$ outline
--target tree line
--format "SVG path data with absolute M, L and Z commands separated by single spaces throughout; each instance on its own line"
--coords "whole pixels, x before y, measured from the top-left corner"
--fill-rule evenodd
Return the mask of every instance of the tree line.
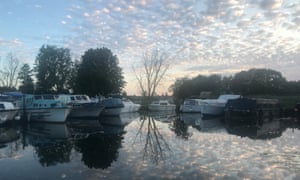
M 222 76 L 217 74 L 208 76 L 199 75 L 195 77 L 191 78 L 186 77 L 177 79 L 170 87 L 170 89 L 173 93 L 174 98 L 176 102 L 179 102 L 186 98 L 194 96 L 199 96 L 201 92 L 209 91 L 214 95 L 229 93 L 239 94 L 244 96 L 257 95 L 300 95 L 300 81 L 287 81 L 285 77 L 283 77 L 281 73 L 275 70 L 269 69 L 258 69 L 254 68 L 246 71 L 242 71 L 231 76 Z
M 125 84 L 124 78 L 122 70 L 119 66 L 119 61 L 117 56 L 113 54 L 110 49 L 103 47 L 104 48 L 89 49 L 82 55 L 80 60 L 72 61 L 70 51 L 68 48 L 59 48 L 55 46 L 47 45 L 43 45 L 39 50 L 38 54 L 36 57 L 34 67 L 32 67 L 28 64 L 24 64 L 17 74 L 16 69 L 19 67 L 15 64 L 11 65 L 14 61 L 9 61 L 8 71 L 0 71 L 0 82 L 7 80 L 12 82 L 19 81 L 19 90 L 24 93 L 40 94 L 43 93 L 83 93 L 91 96 L 100 95 L 106 95 L 112 93 L 121 93 L 122 90 Z M 11 83 L 3 83 L 1 85 L 0 91 L 17 90 L 16 86 L 11 85 Z M 14 70 L 14 74 L 10 73 Z M 10 59 L 14 60 L 16 59 L 12 58 Z

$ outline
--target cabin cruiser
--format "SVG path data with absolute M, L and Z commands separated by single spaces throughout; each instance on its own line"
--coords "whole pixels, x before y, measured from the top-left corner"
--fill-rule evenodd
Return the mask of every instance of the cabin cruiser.
M 36 95 L 26 94 L 18 103 L 18 107 L 20 107 L 20 110 L 21 116 L 27 119 L 27 121 L 31 121 L 50 122 L 54 122 L 58 123 L 65 122 L 71 110 L 71 107 L 63 104 L 61 101 L 57 100 L 57 97 L 54 95 Z
M 176 109 L 176 105 L 175 104 L 171 104 L 166 100 L 161 100 L 157 101 L 153 101 L 150 105 L 149 103 L 148 109 L 151 111 L 174 111 Z
M 11 102 L 0 101 L 0 124 L 1 124 L 9 120 L 13 120 L 17 117 L 18 113 L 18 108 L 16 108 L 14 104 Z
M 92 101 L 89 97 L 89 96 L 81 94 L 73 94 L 67 95 L 69 94 L 64 94 L 62 95 L 58 95 L 57 99 L 64 103 L 64 104 L 69 105 L 73 108 L 68 116 L 68 117 L 73 118 L 94 118 L 99 117 L 101 113 L 104 108 L 104 105 L 100 103 Z
M 224 109 L 226 104 L 228 100 L 232 99 L 236 99 L 241 98 L 241 95 L 229 94 L 224 94 L 226 95 L 221 95 L 216 99 L 206 99 L 201 101 L 201 113 L 204 115 L 221 115 L 224 113 Z

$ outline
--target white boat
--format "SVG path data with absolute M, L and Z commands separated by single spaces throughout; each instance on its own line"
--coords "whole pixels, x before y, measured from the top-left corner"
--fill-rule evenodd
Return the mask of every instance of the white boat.
M 14 120 L 17 116 L 18 112 L 18 108 L 16 108 L 12 102 L 10 102 L 0 101 L 0 124 L 1 124 L 9 120 Z
M 242 97 L 240 95 L 228 94 L 224 94 L 226 95 L 221 95 L 217 98 L 219 99 L 206 99 L 201 101 L 201 106 L 200 104 L 201 109 L 201 113 L 205 115 L 220 115 L 224 113 L 224 109 L 226 104 L 229 99 L 237 99 Z
M 176 105 L 175 104 L 171 104 L 166 100 L 161 100 L 157 101 L 153 101 L 150 105 L 149 103 L 148 109 L 151 111 L 175 111 L 176 107 Z
M 63 103 L 72 107 L 72 109 L 68 117 L 73 118 L 94 118 L 99 117 L 101 113 L 104 108 L 104 105 L 93 101 L 89 98 L 89 96 L 81 94 L 74 94 L 70 95 L 65 94 L 61 95 L 58 95 L 57 99 L 61 101 Z
M 121 111 L 124 106 L 124 105 L 121 98 L 109 97 L 110 98 L 105 98 L 99 101 L 105 106 L 105 107 L 102 112 L 101 115 L 106 116 L 119 116 L 121 113 Z
M 24 99 L 23 99 L 19 102 L 21 106 L 20 107 L 21 116 L 26 118 L 29 121 L 52 122 L 65 122 L 71 110 L 71 107 L 69 106 L 64 105 L 63 103 L 56 99 L 55 95 L 25 95 Z
M 137 104 L 128 99 L 124 99 L 122 100 L 124 105 L 125 106 L 121 109 L 121 113 L 126 113 L 135 112 L 139 111 L 139 110 L 141 106 L 140 104 Z
M 183 104 L 180 105 L 180 112 L 187 113 L 200 113 L 201 111 L 201 107 L 200 105 L 203 99 L 185 99 L 183 103 Z

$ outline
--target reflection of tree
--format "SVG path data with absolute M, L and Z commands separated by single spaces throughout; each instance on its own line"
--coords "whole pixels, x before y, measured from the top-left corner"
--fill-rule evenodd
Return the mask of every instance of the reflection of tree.
M 164 160 L 165 156 L 165 151 L 167 150 L 171 150 L 169 146 L 165 140 L 163 136 L 159 131 L 158 127 L 156 125 L 156 121 L 151 117 L 146 115 L 142 115 L 141 118 L 141 125 L 137 134 L 136 137 L 140 136 L 142 139 L 144 130 L 145 130 L 146 134 L 145 139 L 146 137 L 144 148 L 144 152 L 143 159 L 147 158 L 147 157 L 157 164 L 160 162 L 158 161 Z
M 187 140 L 188 138 L 192 136 L 192 133 L 188 132 L 188 128 L 189 126 L 183 121 L 178 118 L 176 118 L 170 125 L 170 127 L 169 125 L 170 130 L 174 131 L 174 132 L 178 137 L 182 137 L 182 138 Z
M 45 143 L 40 143 L 35 145 L 35 147 L 36 153 L 39 158 L 39 162 L 40 162 L 42 166 L 53 166 L 59 163 L 71 162 L 70 161 L 70 156 L 72 148 L 72 143 L 66 140 L 62 141 L 58 141 L 52 140 L 51 142 Z
M 82 161 L 90 168 L 99 168 L 104 169 L 110 166 L 112 162 L 117 160 L 118 156 L 118 150 L 121 146 L 122 141 L 123 137 L 123 133 L 118 133 L 120 134 L 93 134 L 88 137 L 89 138 L 78 140 L 75 144 L 75 149 L 80 152 L 82 153 Z

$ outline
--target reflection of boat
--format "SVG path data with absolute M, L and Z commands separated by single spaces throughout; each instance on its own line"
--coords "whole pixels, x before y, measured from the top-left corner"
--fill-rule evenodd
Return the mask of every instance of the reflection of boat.
M 233 99 L 237 99 L 241 97 L 240 95 L 224 94 L 226 95 L 221 95 L 216 99 L 206 99 L 201 101 L 201 113 L 207 115 L 219 115 L 223 114 L 225 106 L 228 100 Z
M 41 139 L 67 139 L 70 135 L 68 128 L 65 123 L 47 123 L 36 122 L 27 124 L 25 130 L 26 134 L 36 140 Z
M 148 114 L 147 115 L 158 121 L 165 122 L 169 122 L 173 120 L 176 115 L 176 112 L 172 110 L 168 110 L 170 111 L 158 111 L 148 112 Z
M 246 136 L 247 137 L 255 139 L 267 139 L 279 137 L 282 135 L 283 128 L 281 128 L 281 124 L 280 120 L 273 120 L 275 121 L 268 122 L 264 122 L 259 126 L 248 126 L 250 125 L 245 126 L 237 125 L 239 126 L 232 125 L 228 125 L 227 130 L 230 134 L 233 134 L 238 135 L 244 137 Z
M 23 99 L 20 106 L 22 115 L 26 117 L 28 121 L 32 121 L 51 122 L 65 122 L 70 111 L 70 107 L 64 105 L 59 101 L 56 99 L 54 95 L 25 95 L 25 99 Z
M 184 101 L 182 105 L 180 105 L 180 112 L 187 113 L 197 113 L 201 112 L 201 106 L 200 106 L 202 99 L 188 99 L 184 100 Z
M 121 98 L 110 97 L 108 98 L 102 99 L 101 102 L 105 107 L 101 114 L 101 115 L 106 116 L 119 116 L 123 107 L 124 107 L 124 105 Z
M 121 113 L 134 112 L 140 111 L 139 110 L 141 106 L 142 105 L 134 103 L 130 100 L 128 99 L 124 99 L 122 100 L 124 105 L 124 106 L 121 111 Z
M 119 115 L 121 116 L 117 116 L 109 117 L 111 116 L 104 117 L 100 117 L 100 122 L 103 126 L 103 124 L 108 125 L 122 126 L 126 126 L 127 125 L 133 121 L 138 119 L 140 117 L 139 113 L 126 113 L 124 114 Z
M 65 95 L 58 95 L 58 100 L 59 100 L 65 104 L 67 105 L 71 105 L 72 109 L 68 117 L 73 118 L 78 118 L 87 117 L 89 118 L 98 117 L 101 115 L 100 114 L 104 108 L 104 105 L 101 104 L 90 100 L 90 98 L 86 95 L 77 94 L 71 95 L 63 94 Z
M 148 106 L 149 110 L 154 111 L 175 111 L 176 106 L 174 105 L 176 104 L 171 104 L 166 100 L 160 100 L 158 101 L 154 101 Z
M 72 144 L 69 140 L 70 134 L 66 124 L 62 123 L 42 123 L 28 123 L 24 130 L 24 146 L 31 145 L 34 149 L 35 155 L 38 159 L 39 163 L 43 166 L 54 166 L 59 163 L 64 163 L 70 161 L 70 156 L 72 148 Z
M 16 140 L 19 139 L 20 136 L 18 132 L 15 128 L 5 127 L 1 127 L 0 130 L 0 147 L 1 149 L 2 145 Z
M 106 117 L 101 117 L 100 120 L 100 124 L 102 125 L 104 133 L 107 134 L 118 134 L 126 132 L 124 130 L 125 126 L 129 124 L 130 122 L 127 121 L 128 119 L 124 121 L 123 120 L 120 116 L 108 116 Z
M 210 131 L 222 129 L 224 128 L 223 124 L 220 117 L 204 117 L 199 113 L 192 114 L 188 113 L 181 113 L 180 116 L 180 118 L 185 124 L 193 126 L 202 131 Z
M 68 121 L 67 125 L 70 131 L 71 137 L 74 139 L 81 139 L 89 137 L 91 135 L 95 134 L 99 134 L 103 133 L 103 128 L 98 119 L 70 119 L 72 120 Z
M 12 102 L 8 102 L 0 101 L 0 124 L 1 124 L 7 121 L 8 120 L 12 120 L 16 118 L 14 117 L 16 117 L 18 113 L 18 109 L 16 108 Z

